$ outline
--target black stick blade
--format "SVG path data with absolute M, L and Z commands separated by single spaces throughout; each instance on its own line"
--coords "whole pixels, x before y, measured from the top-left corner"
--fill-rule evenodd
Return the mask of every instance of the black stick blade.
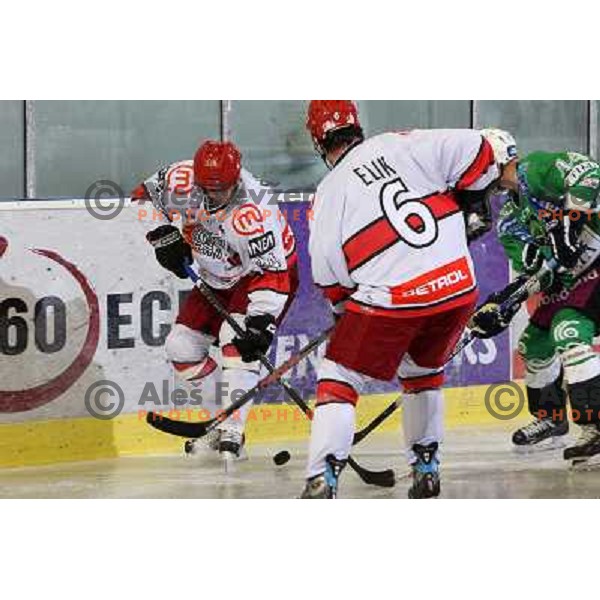
M 391 488 L 395 486 L 396 482 L 395 472 L 391 469 L 389 469 L 382 471 L 371 471 L 358 464 L 352 457 L 348 457 L 348 465 L 354 470 L 364 483 L 380 487 Z
M 152 427 L 162 432 L 181 437 L 193 439 L 205 436 L 210 430 L 212 425 L 217 419 L 200 422 L 190 422 L 177 420 L 173 420 L 155 413 L 149 412 L 146 417 L 146 422 Z

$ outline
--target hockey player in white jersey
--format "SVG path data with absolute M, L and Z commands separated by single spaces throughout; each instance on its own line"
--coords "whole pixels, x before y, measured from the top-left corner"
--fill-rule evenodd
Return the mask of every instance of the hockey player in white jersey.
M 316 148 L 331 170 L 316 190 L 311 226 L 310 249 L 314 282 L 323 289 L 338 319 L 318 373 L 317 398 L 311 434 L 306 486 L 302 498 L 333 498 L 339 475 L 349 454 L 355 428 L 355 408 L 366 377 L 389 381 L 398 375 L 405 393 L 403 422 L 407 456 L 414 478 L 408 497 L 421 498 L 439 495 L 439 449 L 443 428 L 442 384 L 444 377 L 443 369 L 475 306 L 477 287 L 473 265 L 467 246 L 465 217 L 460 204 L 484 204 L 485 189 L 497 179 L 498 171 L 490 144 L 475 130 L 421 130 L 387 133 L 364 140 L 355 105 L 349 101 L 310 101 L 307 126 Z
M 146 238 L 153 246 L 159 263 L 180 278 L 187 278 L 184 263 L 194 261 L 198 273 L 233 317 L 245 327 L 245 338 L 238 338 L 229 324 L 222 319 L 198 289 L 194 288 L 181 309 L 165 345 L 166 354 L 180 380 L 201 392 L 204 408 L 215 411 L 220 400 L 224 408 L 234 401 L 230 396 L 255 386 L 259 378 L 258 353 L 266 353 L 271 345 L 276 327 L 283 318 L 293 298 L 298 285 L 296 248 L 293 233 L 276 207 L 270 205 L 263 186 L 247 171 L 241 168 L 241 156 L 236 146 L 228 142 L 208 141 L 201 145 L 193 159 L 175 163 L 155 174 L 134 190 L 132 199 L 157 198 L 169 210 L 177 206 L 183 222 L 182 231 L 172 224 L 164 224 L 149 233 Z M 209 441 L 210 447 L 220 452 L 227 460 L 239 456 L 243 443 L 244 424 L 251 407 L 250 402 L 222 424 Z M 209 350 L 216 341 L 222 357 L 219 363 L 210 356 Z M 188 451 L 195 447 L 193 442 L 185 445 Z

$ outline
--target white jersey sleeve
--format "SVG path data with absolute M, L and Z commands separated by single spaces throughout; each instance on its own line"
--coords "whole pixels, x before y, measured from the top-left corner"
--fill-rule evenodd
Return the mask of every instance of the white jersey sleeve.
M 417 130 L 410 135 L 414 141 L 412 145 L 414 158 L 422 164 L 434 167 L 444 178 L 446 184 L 449 189 L 478 191 L 484 189 L 499 176 L 492 148 L 488 141 L 477 130 L 461 129 L 455 130 L 449 129 L 443 130 Z
M 170 220 L 176 220 L 185 217 L 185 211 L 193 207 L 192 197 L 193 183 L 193 160 L 185 160 L 173 163 L 160 169 L 145 180 L 141 185 L 136 188 L 132 194 L 132 199 L 145 199 L 149 193 L 151 201 L 159 204 L 158 208 L 170 214 Z

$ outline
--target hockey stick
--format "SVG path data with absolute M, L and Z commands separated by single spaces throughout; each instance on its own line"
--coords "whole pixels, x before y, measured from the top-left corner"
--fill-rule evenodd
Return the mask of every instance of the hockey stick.
M 177 420 L 173 420 L 156 413 L 149 412 L 146 417 L 147 423 L 157 430 L 176 436 L 193 439 L 203 437 L 232 415 L 261 391 L 277 381 L 286 373 L 312 353 L 318 346 L 326 340 L 331 332 L 332 328 L 325 331 L 306 345 L 302 349 L 263 378 L 242 396 L 212 419 L 199 422 L 189 422 Z
M 498 312 L 501 313 L 509 311 L 517 304 L 521 304 L 534 294 L 540 291 L 541 281 L 544 277 L 554 270 L 558 264 L 554 258 L 543 264 L 539 271 L 532 275 L 504 301 L 498 306 Z M 451 355 L 446 364 L 450 362 L 476 338 L 472 330 L 469 330 L 458 343 Z
M 212 291 L 207 285 L 195 272 L 189 264 L 185 266 L 188 275 L 215 310 L 227 321 L 237 335 L 241 337 L 245 336 L 245 331 L 222 305 Z M 395 474 L 393 470 L 389 469 L 382 471 L 370 471 L 361 466 L 349 455 L 347 461 L 349 466 L 353 469 L 365 483 L 382 487 L 393 487 L 395 484 Z M 284 379 L 280 377 L 277 381 L 288 395 L 296 404 L 309 420 L 312 420 L 312 411 L 308 405 L 296 390 Z M 275 367 L 264 354 L 258 354 L 259 361 L 271 374 L 275 371 Z
M 235 403 L 228 408 L 233 410 L 231 414 L 251 399 L 262 389 L 274 381 L 279 381 L 286 392 L 309 419 L 312 420 L 312 412 L 299 394 L 280 376 L 296 364 L 312 351 L 312 349 L 304 355 L 299 354 L 300 358 L 268 383 L 257 389 L 253 388 L 254 392 L 246 394 Z M 243 337 L 245 332 L 222 305 L 212 291 L 188 264 L 185 268 L 188 275 L 215 310 L 228 322 L 236 334 Z M 395 483 L 395 474 L 393 470 L 389 469 L 380 472 L 370 471 L 360 466 L 352 457 L 348 456 L 347 462 L 365 483 L 385 487 L 393 487 Z M 173 222 L 161 199 L 162 192 L 164 188 L 166 171 L 159 178 L 159 184 L 151 189 L 147 184 L 143 184 L 153 204 L 170 222 Z M 178 422 L 180 426 L 186 425 L 188 434 L 191 426 L 198 426 L 202 423 L 183 423 L 162 418 L 161 421 L 155 421 L 155 413 L 148 413 L 146 420 L 149 424 L 158 429 L 157 423 L 161 423 L 161 430 L 176 435 L 180 435 L 177 430 L 182 431 L 183 427 L 177 427 Z M 266 356 L 260 355 L 259 360 L 273 376 L 276 371 Z M 218 422 L 213 418 L 211 430 L 228 417 L 223 412 Z M 211 431 L 207 428 L 201 435 L 186 435 L 182 437 L 197 438 Z M 319 343 L 325 339 L 329 332 L 325 332 L 323 339 Z
M 558 262 L 554 259 L 550 259 L 537 273 L 533 275 L 501 304 L 499 308 L 500 311 L 505 311 L 509 309 L 517 302 L 521 303 L 534 293 L 538 292 L 541 279 L 556 268 Z M 393 414 L 403 404 L 402 395 L 387 406 L 381 414 L 376 417 L 360 431 L 355 433 L 353 440 L 353 445 L 360 443 L 363 439 Z M 474 341 L 475 335 L 469 329 L 457 344 L 452 353 L 446 362 L 445 366 L 449 364 L 452 360 Z
M 265 355 L 259 354 L 259 360 L 270 373 L 271 377 L 267 377 L 268 383 L 261 385 L 261 382 L 250 391 L 229 407 L 213 420 L 202 423 L 188 423 L 175 421 L 169 422 L 162 419 L 155 422 L 153 413 L 148 413 L 146 421 L 156 429 L 177 435 L 174 430 L 192 432 L 191 427 L 196 426 L 196 430 L 193 435 L 182 436 L 196 438 L 201 437 L 213 429 L 244 404 L 249 401 L 262 389 L 271 383 L 277 381 L 310 421 L 312 417 L 312 412 L 302 397 L 288 382 L 281 378 L 283 374 L 308 354 L 301 351 L 296 357 L 300 357 L 296 362 L 282 372 L 282 368 L 286 363 L 277 369 Z M 241 337 L 245 336 L 245 331 L 220 302 L 208 285 L 204 282 L 188 264 L 185 268 L 188 275 L 208 302 L 231 327 L 237 335 Z M 348 464 L 366 484 L 384 487 L 394 487 L 396 478 L 394 472 L 391 468 L 384 471 L 371 471 L 359 465 L 352 457 L 348 455 Z M 199 425 L 205 425 L 204 434 L 196 435 Z M 329 330 L 317 338 L 318 342 L 324 341 L 320 338 L 329 336 Z M 183 427 L 173 427 L 178 423 Z M 168 427 L 172 431 L 165 431 Z M 274 376 L 275 372 L 279 376 Z
M 393 401 L 385 408 L 383 412 L 376 417 L 362 429 L 354 434 L 353 445 L 355 445 L 359 443 L 381 424 L 386 420 L 399 408 L 403 405 L 403 398 L 402 395 Z M 445 364 L 449 364 L 468 344 L 470 344 L 473 338 L 469 336 L 470 332 L 460 340 L 449 358 Z
M 388 418 L 399 408 L 403 405 L 403 396 L 399 396 L 379 415 L 375 418 L 361 430 L 355 433 L 352 444 L 355 445 L 359 443 Z

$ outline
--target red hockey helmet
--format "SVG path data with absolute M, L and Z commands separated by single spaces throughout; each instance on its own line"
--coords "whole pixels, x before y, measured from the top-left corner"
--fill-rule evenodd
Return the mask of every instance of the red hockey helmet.
M 228 189 L 238 184 L 241 172 L 241 154 L 235 145 L 230 142 L 209 141 L 203 143 L 195 154 L 193 166 L 195 184 L 205 190 L 212 190 L 216 191 Z
M 330 132 L 344 127 L 353 126 L 360 127 L 356 105 L 351 100 L 311 100 L 308 109 L 306 126 L 310 133 L 316 145 L 320 146 Z

